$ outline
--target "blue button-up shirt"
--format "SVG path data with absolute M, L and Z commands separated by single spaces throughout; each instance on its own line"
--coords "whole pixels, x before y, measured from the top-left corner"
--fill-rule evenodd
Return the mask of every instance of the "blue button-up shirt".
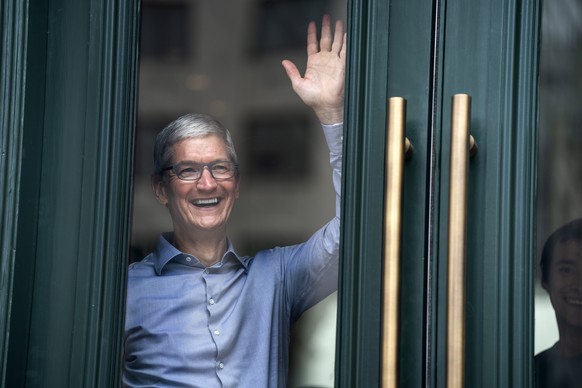
M 197 258 L 180 252 L 171 243 L 171 234 L 162 235 L 155 250 L 143 260 L 129 266 L 125 331 L 125 347 L 123 385 L 127 387 L 235 387 L 244 388 L 285 387 L 287 378 L 290 326 L 304 312 L 336 289 L 339 247 L 339 224 L 342 136 L 343 125 L 323 125 L 330 152 L 334 188 L 336 192 L 336 216 L 305 243 L 287 247 L 279 247 L 257 253 L 254 257 L 239 257 L 230 243 L 221 261 L 209 267 L 204 267 Z

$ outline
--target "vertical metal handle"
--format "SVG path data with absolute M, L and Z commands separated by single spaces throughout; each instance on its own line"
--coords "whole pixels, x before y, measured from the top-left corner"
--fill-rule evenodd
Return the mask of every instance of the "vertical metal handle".
M 393 97 L 388 100 L 388 112 L 386 146 L 386 164 L 384 224 L 384 264 L 383 268 L 382 355 L 382 388 L 396 388 L 398 384 L 398 335 L 400 287 L 400 266 L 402 227 L 402 207 L 404 163 L 406 154 L 412 148 L 405 136 L 406 101 L 400 97 Z
M 467 218 L 468 176 L 470 154 L 477 148 L 470 134 L 471 97 L 465 94 L 457 94 L 452 97 L 451 126 L 450 177 L 448 243 L 448 295 L 447 328 L 447 388 L 462 388 L 464 384 L 465 317 L 466 291 L 465 273 L 466 253 Z

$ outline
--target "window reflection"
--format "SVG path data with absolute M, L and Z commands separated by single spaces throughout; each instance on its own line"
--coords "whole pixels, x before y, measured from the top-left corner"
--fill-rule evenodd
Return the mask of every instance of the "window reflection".
M 143 0 L 142 5 L 142 19 L 138 119 L 136 138 L 132 246 L 132 261 L 139 260 L 154 248 L 159 232 L 173 229 L 166 210 L 155 202 L 150 185 L 154 136 L 163 126 L 182 114 L 193 111 L 208 114 L 220 120 L 232 132 L 241 164 L 241 195 L 231 217 L 229 236 L 240 254 L 248 255 L 267 247 L 288 245 L 303 241 L 328 220 L 334 213 L 334 206 L 327 147 L 316 121 L 305 113 L 306 108 L 293 92 L 280 62 L 285 58 L 304 64 L 306 23 L 312 19 L 320 20 L 323 13 L 330 13 L 333 19 L 345 19 L 345 0 L 246 0 L 199 1 L 195 0 Z M 332 387 L 335 338 L 335 294 L 302 317 L 293 332 L 294 343 L 291 367 L 290 386 L 309 386 Z M 263 136 L 271 128 L 295 128 L 299 126 L 301 137 Z M 292 175 L 292 179 L 272 179 L 279 174 Z M 279 150 L 273 156 L 264 150 Z
M 543 247 L 540 265 L 542 287 L 547 293 L 554 311 L 558 330 L 558 340 L 554 345 L 535 356 L 536 387 L 573 387 L 578 386 L 582 380 L 582 218 L 570 222 L 556 230 L 548 239 Z
M 142 59 L 148 59 L 160 62 L 167 61 L 183 61 L 187 60 L 190 54 L 190 48 L 189 44 L 190 38 L 188 18 L 190 12 L 191 2 L 161 2 L 145 1 L 142 5 L 142 12 L 140 46 L 140 54 Z
M 564 320 L 564 314 L 572 318 L 572 314 L 582 315 L 582 279 L 576 273 L 582 265 L 582 236 L 576 234 L 574 225 L 582 221 L 571 221 L 582 217 L 582 110 L 579 105 L 582 100 L 582 2 L 575 0 L 555 0 L 543 2 L 541 47 L 540 58 L 540 113 L 538 171 L 538 242 L 538 259 L 544 257 L 547 264 L 544 270 L 540 270 L 536 287 L 535 324 L 536 328 L 535 343 L 535 354 L 553 348 L 536 359 L 536 380 L 541 387 L 569 387 L 579 386 L 582 376 L 582 320 Z M 571 338 L 572 330 L 577 338 L 574 344 L 568 344 L 567 348 L 575 351 L 565 353 L 576 365 L 577 385 L 562 385 L 557 381 L 548 381 L 546 385 L 540 385 L 541 370 L 550 373 L 551 363 L 542 364 L 549 359 L 555 359 L 555 351 L 562 355 L 567 338 Z M 556 242 L 549 241 L 550 247 L 542 256 L 542 250 L 547 239 L 554 231 L 558 236 L 566 233 L 560 227 L 570 229 L 571 237 L 563 237 Z M 562 360 L 559 364 L 563 370 L 555 371 L 556 375 L 564 374 L 570 363 Z

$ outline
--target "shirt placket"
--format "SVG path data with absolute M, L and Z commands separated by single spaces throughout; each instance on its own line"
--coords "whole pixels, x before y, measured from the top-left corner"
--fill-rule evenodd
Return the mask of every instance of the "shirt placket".
M 208 319 L 208 329 L 216 349 L 215 366 L 217 376 L 222 386 L 223 379 L 222 377 L 227 367 L 223 360 L 223 349 L 221 337 L 222 333 L 222 329 L 219 325 L 219 310 L 221 301 L 218 296 L 218 279 L 219 275 L 212 269 L 208 268 L 203 271 L 203 277 L 206 290 Z

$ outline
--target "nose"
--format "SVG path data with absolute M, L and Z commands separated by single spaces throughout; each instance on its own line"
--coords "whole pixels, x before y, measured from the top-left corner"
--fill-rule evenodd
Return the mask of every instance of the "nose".
M 197 185 L 199 189 L 209 190 L 214 189 L 217 185 L 217 183 L 207 166 L 205 166 L 200 177 L 197 182 Z

